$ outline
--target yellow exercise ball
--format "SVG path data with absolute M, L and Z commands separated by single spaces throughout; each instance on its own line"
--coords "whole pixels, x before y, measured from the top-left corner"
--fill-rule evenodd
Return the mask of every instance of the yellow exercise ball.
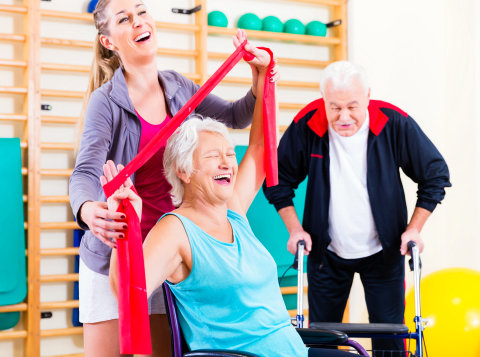
M 461 268 L 453 268 L 437 271 L 421 279 L 421 316 L 429 321 L 424 331 L 425 342 L 429 356 L 440 357 L 449 356 L 480 357 L 480 271 Z M 411 332 L 416 330 L 413 320 L 415 315 L 415 305 L 413 287 L 408 293 L 406 299 L 405 321 Z M 411 346 L 412 351 L 415 347 L 414 340 Z

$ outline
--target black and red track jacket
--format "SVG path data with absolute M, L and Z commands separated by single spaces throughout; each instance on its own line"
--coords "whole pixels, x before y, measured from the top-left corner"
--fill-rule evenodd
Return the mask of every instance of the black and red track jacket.
M 450 187 L 448 166 L 442 156 L 413 119 L 400 109 L 386 102 L 371 100 L 368 107 L 370 131 L 368 136 L 367 157 L 367 187 L 375 225 L 386 257 L 399 253 L 401 235 L 406 229 L 408 217 L 405 196 L 400 176 L 399 168 L 418 185 L 416 206 L 432 211 L 445 195 L 444 187 Z M 312 236 L 312 250 L 309 257 L 315 263 L 320 263 L 324 252 L 331 240 L 328 233 L 329 202 L 330 196 L 328 123 L 326 116 L 324 99 L 319 99 L 309 104 L 298 113 L 280 141 L 278 151 L 279 185 L 268 188 L 264 185 L 264 193 L 269 201 L 277 210 L 293 205 L 294 190 L 308 176 L 303 223 L 303 228 Z

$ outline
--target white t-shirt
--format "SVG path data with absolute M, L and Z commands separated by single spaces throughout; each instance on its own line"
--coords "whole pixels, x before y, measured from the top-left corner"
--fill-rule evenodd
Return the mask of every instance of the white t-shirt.
M 330 178 L 329 227 L 329 234 L 332 240 L 328 248 L 339 256 L 345 259 L 355 259 L 369 256 L 382 250 L 373 218 L 367 187 L 367 146 L 369 130 L 369 116 L 367 110 L 367 117 L 359 131 L 352 136 L 348 137 L 339 136 L 330 125 L 328 132 L 329 138 Z

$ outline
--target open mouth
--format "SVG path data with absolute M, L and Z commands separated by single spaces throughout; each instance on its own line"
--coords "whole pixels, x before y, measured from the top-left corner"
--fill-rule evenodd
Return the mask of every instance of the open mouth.
M 147 41 L 151 37 L 151 33 L 150 32 L 146 32 L 141 34 L 134 39 L 134 41 L 138 43 L 141 42 Z
M 231 181 L 231 174 L 220 174 L 222 175 L 217 175 L 213 177 L 214 180 L 221 183 L 230 183 Z

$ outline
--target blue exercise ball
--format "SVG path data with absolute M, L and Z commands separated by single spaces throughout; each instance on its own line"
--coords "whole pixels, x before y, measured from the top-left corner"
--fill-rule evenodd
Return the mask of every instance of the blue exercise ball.
M 90 13 L 93 13 L 98 2 L 98 0 L 91 0 L 88 5 L 87 11 Z
M 258 31 L 262 29 L 262 22 L 260 18 L 256 15 L 252 13 L 246 13 L 239 18 L 237 23 L 237 27 L 239 28 L 251 30 L 258 30 Z
M 327 32 L 327 28 L 325 24 L 319 21 L 312 21 L 307 24 L 306 29 L 306 33 L 307 35 L 316 36 L 322 36 L 322 37 L 326 36 Z
M 208 15 L 208 25 L 210 26 L 223 27 L 227 27 L 228 25 L 228 20 L 226 16 L 223 12 L 219 11 L 211 11 Z
M 262 29 L 263 31 L 276 32 L 283 32 L 283 26 L 284 26 L 282 22 L 278 17 L 272 16 L 266 16 L 262 21 Z
M 300 20 L 296 19 L 290 19 L 285 22 L 284 27 L 284 32 L 287 33 L 303 35 L 305 34 L 305 26 Z

